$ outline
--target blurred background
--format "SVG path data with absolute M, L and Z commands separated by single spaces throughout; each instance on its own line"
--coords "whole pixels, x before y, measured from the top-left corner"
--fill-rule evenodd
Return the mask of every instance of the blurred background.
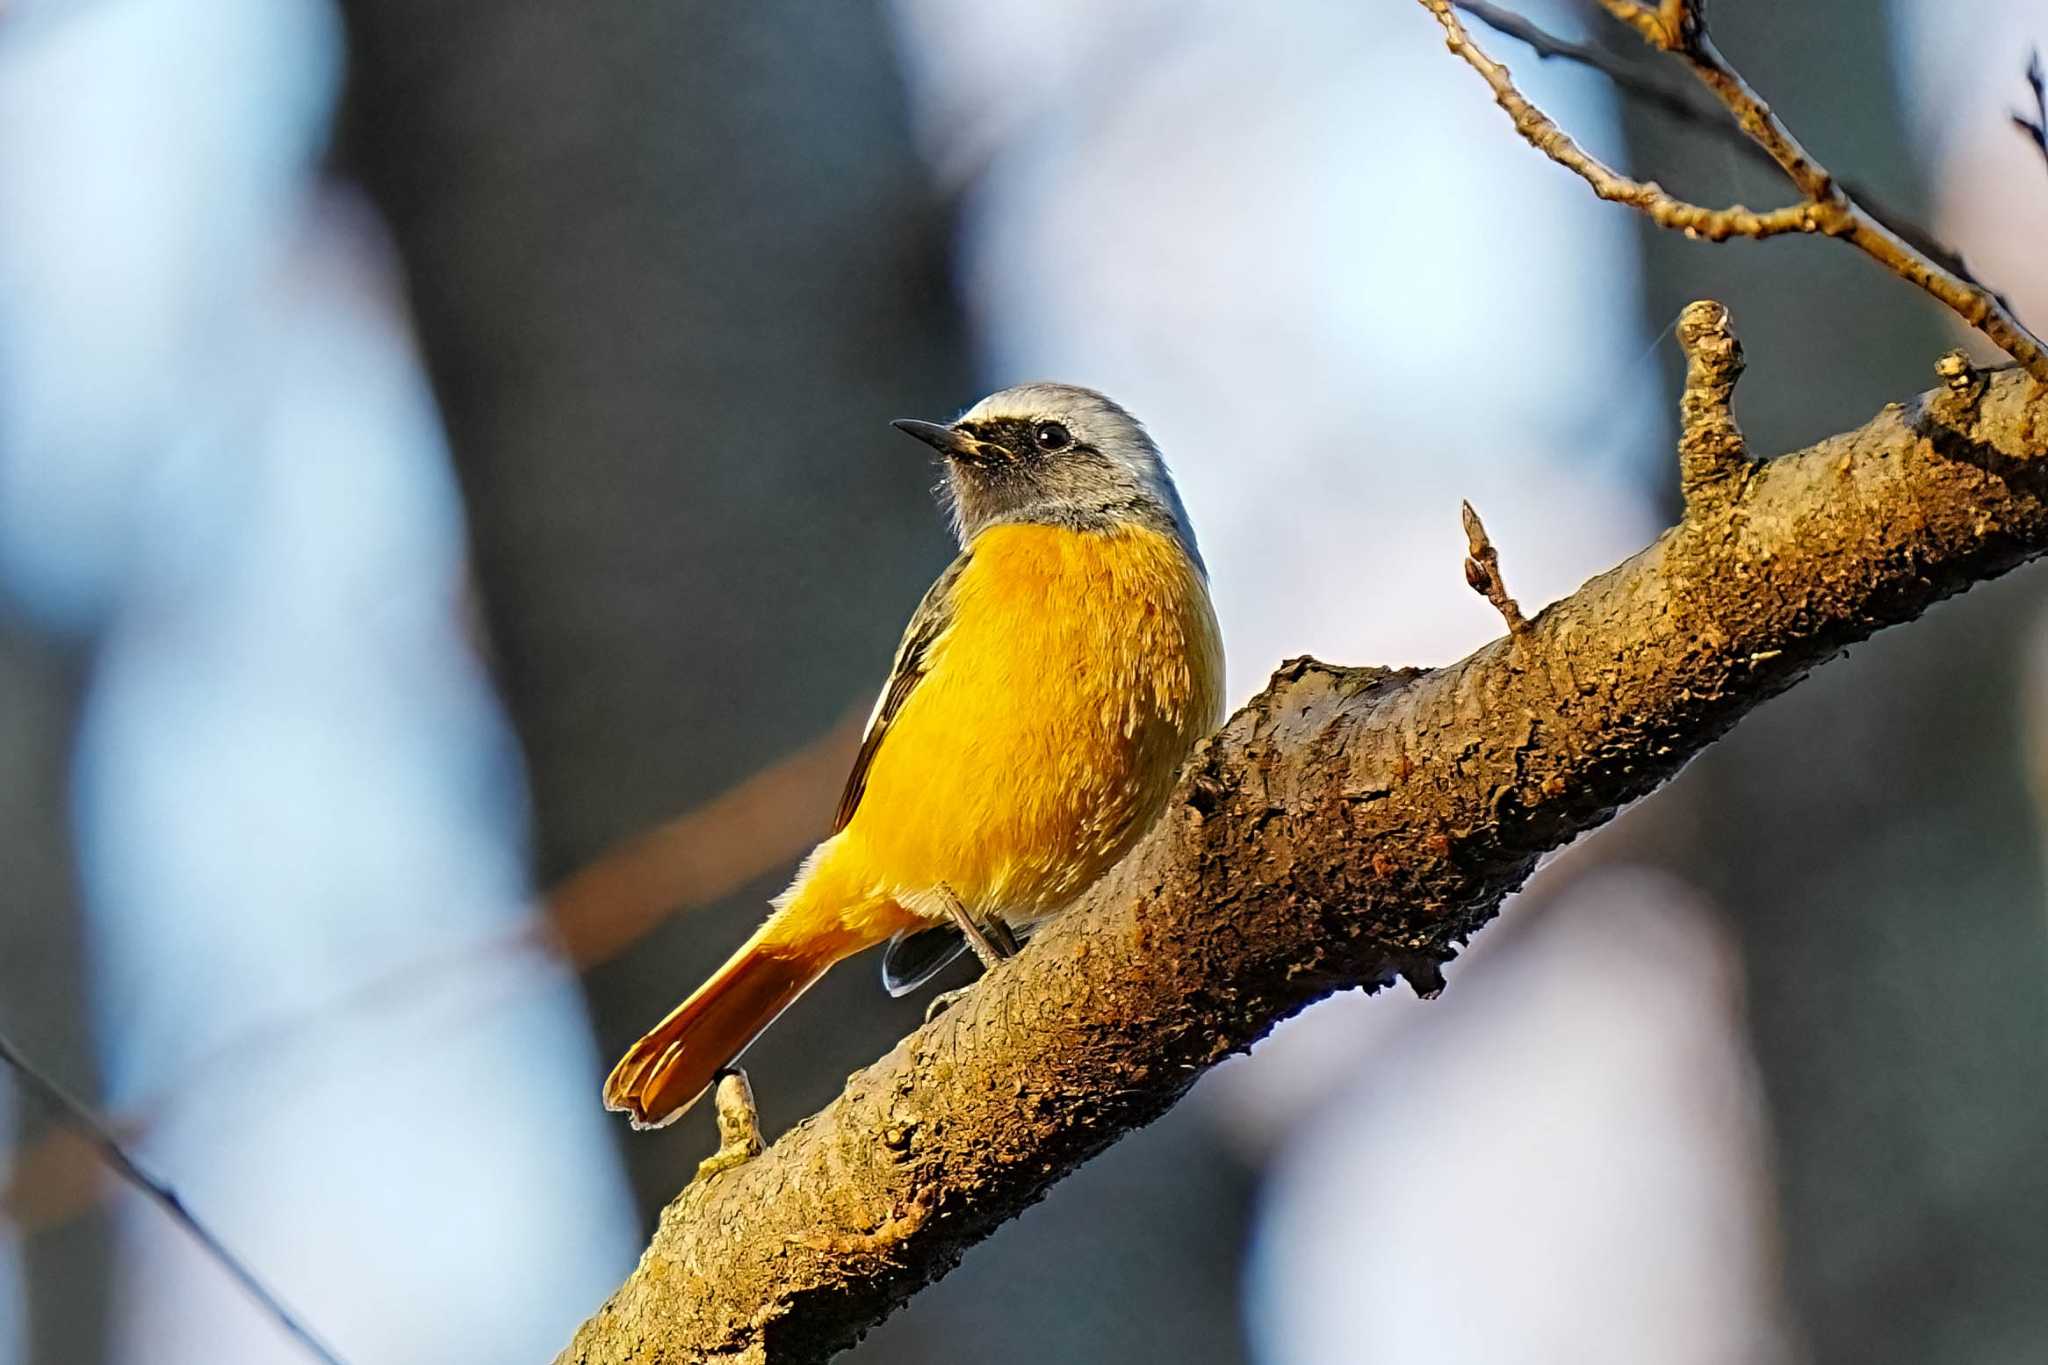
M 726 955 L 823 828 L 904 619 L 950 552 L 919 451 L 886 427 L 1034 377 L 1099 386 L 1145 417 L 1174 465 L 1211 566 L 1239 702 L 1289 653 L 1395 665 L 1452 661 L 1499 630 L 1460 576 L 1459 498 L 1485 514 L 1513 589 L 1531 610 L 1643 545 L 1674 512 L 1675 311 L 1704 294 L 1730 303 L 1753 362 L 1738 408 L 1758 451 L 1790 450 L 1924 388 L 1959 328 L 1909 288 L 1825 241 L 1692 245 L 1605 204 L 1522 145 L 1413 0 L 759 4 L 364 0 L 9 0 L 0 30 L 0 1031 L 75 1092 L 353 1363 L 546 1361 L 632 1266 L 656 1213 L 715 1143 L 709 1114 L 636 1136 L 597 1107 L 608 1061 Z M 2048 943 L 2041 828 L 2048 787 L 2048 650 L 2037 567 L 1851 652 L 1540 874 L 1454 968 L 1442 999 L 1336 997 L 1212 1074 L 1168 1118 L 1085 1168 L 851 1353 L 871 1362 L 2007 1362 L 2048 1353 Z M 1830 166 L 1954 244 L 2039 327 L 2048 317 L 2048 166 L 2008 122 L 2048 18 L 2034 0 L 1718 0 L 1720 43 Z M 0 1365 L 295 1361 L 304 1356 L 158 1211 L 118 1184 L 12 1083 L 0 1084 Z M 1476 26 L 1537 99 L 1598 152 L 1698 199 L 1775 204 L 1786 192 L 1734 148 Z M 835 973 L 748 1055 L 770 1135 L 812 1111 L 920 1017 L 860 962 Z M 1684 87 L 1584 4 L 1525 0 L 1528 15 Z

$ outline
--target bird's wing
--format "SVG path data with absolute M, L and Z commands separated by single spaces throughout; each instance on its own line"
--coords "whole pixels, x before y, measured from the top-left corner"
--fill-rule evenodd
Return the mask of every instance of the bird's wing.
M 958 926 L 948 920 L 928 926 L 898 931 L 889 941 L 884 953 L 881 968 L 883 985 L 891 998 L 899 998 L 923 986 L 968 949 L 967 940 Z M 1038 926 L 1034 924 L 1006 925 L 1006 929 L 1018 943 L 1027 942 Z
M 933 584 L 916 609 L 896 653 L 889 678 L 871 714 L 860 748 L 843 791 L 831 830 L 835 834 L 846 827 L 860 804 L 872 761 L 909 696 L 924 676 L 932 647 L 952 623 L 954 615 L 953 588 L 971 560 L 971 551 L 962 551 Z
M 948 920 L 921 928 L 898 931 L 889 941 L 883 955 L 881 974 L 885 990 L 893 998 L 899 998 L 920 988 L 968 949 L 967 940 L 959 928 Z

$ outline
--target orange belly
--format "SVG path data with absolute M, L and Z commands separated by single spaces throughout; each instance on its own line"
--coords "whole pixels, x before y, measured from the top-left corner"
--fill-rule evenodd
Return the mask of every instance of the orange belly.
M 850 892 L 844 911 L 871 901 L 875 912 L 935 917 L 942 912 L 930 894 L 943 885 L 974 910 L 1026 923 L 1064 906 L 1126 852 L 1159 811 L 1188 752 L 1221 718 L 1223 669 L 1219 634 L 1202 577 L 1170 538 L 1142 528 L 1092 532 L 1038 525 L 1003 525 L 982 532 L 955 587 L 953 624 L 933 647 L 927 669 L 875 757 L 859 807 L 842 833 L 820 850 L 818 871 Z

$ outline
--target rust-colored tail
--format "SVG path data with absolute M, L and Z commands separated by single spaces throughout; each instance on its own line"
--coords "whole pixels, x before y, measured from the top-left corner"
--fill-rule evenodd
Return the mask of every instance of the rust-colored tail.
M 845 864 L 839 840 L 829 840 L 810 857 L 764 924 L 719 970 L 625 1054 L 605 1082 L 606 1107 L 629 1114 L 635 1128 L 661 1127 L 679 1117 L 774 1019 L 837 962 L 919 921 L 910 912 L 873 890 L 872 879 Z
M 679 1117 L 704 1093 L 716 1076 L 843 954 L 838 944 L 794 945 L 769 942 L 758 933 L 687 999 L 629 1049 L 610 1074 L 603 1089 L 606 1107 L 629 1114 L 634 1128 L 659 1128 Z

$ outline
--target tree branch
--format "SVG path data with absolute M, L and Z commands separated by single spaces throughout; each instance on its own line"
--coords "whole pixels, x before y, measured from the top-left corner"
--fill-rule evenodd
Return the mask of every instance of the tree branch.
M 1685 61 L 1702 84 L 1725 105 L 1745 134 L 1772 159 L 1803 197 L 1799 202 L 1762 213 L 1737 205 L 1716 210 L 1681 200 L 1654 184 L 1624 177 L 1584 150 L 1514 86 L 1508 70 L 1475 45 L 1458 17 L 1455 0 L 1419 0 L 1443 26 L 1448 47 L 1483 78 L 1526 142 L 1583 178 L 1599 197 L 1633 206 L 1661 226 L 1717 242 L 1738 236 L 1761 239 L 1788 233 L 1817 233 L 1846 241 L 1895 274 L 1934 297 L 2010 355 L 2037 380 L 2048 384 L 2048 350 L 1989 288 L 1962 277 L 1899 237 L 1856 201 L 1799 141 L 1714 46 L 1697 0 L 1598 0 L 1601 5 L 1653 46 Z
M 1169 1108 L 1207 1068 L 1331 991 L 1407 979 L 1425 993 L 1440 983 L 1439 968 L 1529 875 L 1537 860 L 1656 787 L 1749 711 L 1855 641 L 2048 551 L 2048 390 L 2011 371 L 1988 375 L 1948 362 L 1936 392 L 1887 409 L 1863 428 L 1722 480 L 1649 548 L 1456 665 L 1433 671 L 1343 668 L 1297 658 L 1192 759 L 1166 815 L 1118 870 L 949 1009 L 850 1080 L 841 1096 L 752 1161 L 694 1183 L 668 1208 L 641 1265 L 559 1358 L 562 1365 L 699 1361 L 813 1362 L 848 1344 L 1076 1166 Z M 1734 379 L 1724 311 L 1691 310 L 1697 393 L 1689 386 L 1683 445 L 1726 452 L 1726 394 Z
M 1776 163 L 1718 108 L 1698 102 L 1639 72 L 1603 48 L 1561 38 L 1519 14 L 1486 0 L 1452 0 L 1455 7 L 1530 48 L 1540 59 L 1559 59 L 1597 71 L 1628 98 L 1683 125 L 1705 133 L 1752 162 L 1776 170 Z M 1988 292 L 2009 308 L 2009 301 L 1975 274 L 1961 251 L 1888 204 L 1867 186 L 1844 179 L 1842 188 L 1890 232 L 1955 276 Z M 2026 129 L 2027 121 L 2016 113 L 2014 121 Z
M 1819 230 L 1812 205 L 1804 202 L 1761 214 L 1741 205 L 1713 209 L 1676 198 L 1656 183 L 1628 178 L 1585 150 L 1515 86 L 1506 67 L 1492 59 L 1474 43 L 1456 16 L 1451 0 L 1422 0 L 1445 28 L 1447 46 L 1483 78 L 1523 139 L 1554 161 L 1584 179 L 1599 198 L 1636 208 L 1659 225 L 1715 242 L 1738 236 L 1756 238 Z

